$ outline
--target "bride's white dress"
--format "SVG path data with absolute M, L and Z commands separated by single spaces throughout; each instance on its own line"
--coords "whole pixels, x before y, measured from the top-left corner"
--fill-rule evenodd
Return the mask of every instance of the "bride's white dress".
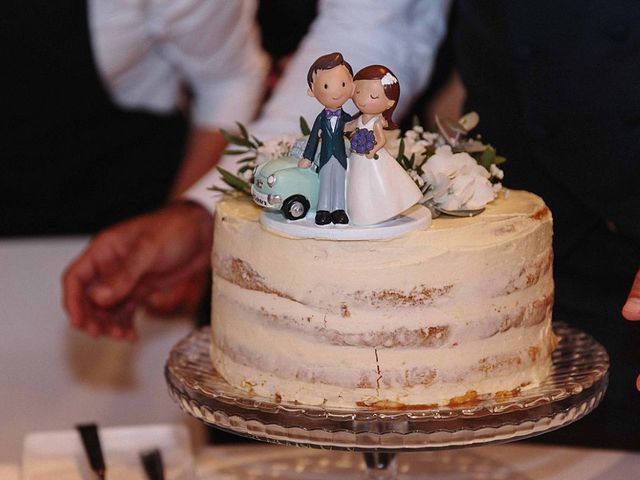
M 346 181 L 346 209 L 351 223 L 357 225 L 371 225 L 383 222 L 394 217 L 415 204 L 423 197 L 420 190 L 408 174 L 391 155 L 383 148 L 377 151 L 378 159 L 369 159 L 363 154 L 352 152 L 349 157 Z M 380 118 L 379 114 L 370 119 L 367 123 L 363 124 L 361 115 L 357 121 L 357 128 L 365 128 L 373 131 L 375 122 Z

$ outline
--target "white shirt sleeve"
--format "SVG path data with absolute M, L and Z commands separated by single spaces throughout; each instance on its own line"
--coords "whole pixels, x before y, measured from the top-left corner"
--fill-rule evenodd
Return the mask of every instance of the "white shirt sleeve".
M 194 96 L 191 112 L 193 124 L 202 127 L 232 127 L 235 121 L 247 122 L 253 117 L 262 96 L 264 80 L 268 70 L 268 59 L 260 47 L 258 31 L 255 22 L 256 2 L 251 0 L 89 0 L 89 17 L 93 47 L 97 65 L 106 86 L 116 103 L 126 108 L 140 108 L 162 113 L 172 111 L 180 101 L 180 88 L 183 83 L 187 84 Z
M 401 95 L 396 115 L 400 117 L 428 82 L 439 46 L 445 34 L 450 0 L 322 0 L 319 5 L 318 15 L 291 62 L 259 119 L 249 127 L 250 131 L 263 140 L 280 134 L 298 131 L 299 117 L 304 116 L 308 122 L 313 120 L 322 107 L 315 99 L 308 96 L 306 78 L 308 69 L 315 59 L 324 54 L 339 50 L 356 72 L 369 64 L 382 64 L 391 69 L 399 80 L 401 87 Z M 212 185 L 224 186 L 216 170 L 212 170 L 187 192 L 186 196 L 213 211 L 220 196 L 207 190 Z M 237 170 L 237 157 L 224 156 L 219 164 L 232 172 Z M 355 108 L 350 101 L 344 109 L 355 113 Z

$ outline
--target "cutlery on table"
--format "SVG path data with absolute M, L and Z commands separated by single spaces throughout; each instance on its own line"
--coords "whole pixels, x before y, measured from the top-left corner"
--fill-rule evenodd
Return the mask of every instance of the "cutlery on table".
M 96 475 L 98 479 L 105 480 L 106 476 L 106 470 L 100 441 L 98 433 L 98 428 L 96 424 L 83 424 L 75 426 L 80 435 L 85 452 L 87 458 L 91 469 Z
M 154 450 L 145 451 L 140 453 L 140 458 L 143 464 L 146 475 L 149 480 L 164 480 L 164 467 L 161 453 L 159 449 L 152 449 Z

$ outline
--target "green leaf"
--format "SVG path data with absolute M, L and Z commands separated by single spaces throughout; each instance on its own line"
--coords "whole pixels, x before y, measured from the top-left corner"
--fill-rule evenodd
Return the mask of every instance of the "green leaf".
M 257 160 L 257 158 L 254 154 L 253 156 L 243 158 L 237 161 L 237 163 L 241 164 L 246 163 Z
M 428 145 L 425 150 L 425 155 L 424 153 L 425 158 L 424 159 L 423 164 L 432 156 L 434 155 L 436 150 L 436 146 L 434 145 Z
M 250 193 L 250 187 L 249 183 L 228 171 L 218 166 L 217 169 L 220 173 L 222 177 L 223 181 L 233 188 L 239 190 L 248 194 Z
M 398 155 L 397 158 L 399 159 L 403 157 L 404 156 L 405 146 L 404 139 L 401 139 L 399 145 Z
M 230 193 L 230 190 L 225 189 L 215 186 L 211 186 L 213 187 L 208 187 L 207 190 L 221 193 L 226 194 Z
M 309 135 L 311 131 L 308 124 L 306 120 L 303 116 L 300 116 L 299 120 L 300 128 L 302 135 L 305 136 Z
M 242 146 L 246 147 L 252 150 L 255 150 L 255 147 L 250 141 L 240 137 L 235 136 L 223 129 L 221 129 L 221 133 L 227 142 L 233 145 Z
M 478 161 L 480 165 L 489 170 L 490 166 L 494 161 L 495 156 L 495 149 L 489 145 L 482 153 Z
M 251 137 L 253 141 L 257 146 L 258 147 L 260 147 L 264 145 L 265 144 L 253 135 L 251 135 Z
M 242 136 L 243 139 L 248 140 L 249 140 L 249 136 L 248 132 L 246 128 L 242 123 L 238 122 L 236 122 L 241 132 Z
M 497 155 L 494 158 L 494 164 L 496 165 L 500 165 L 506 162 L 507 161 L 506 157 Z
M 224 151 L 224 154 L 229 155 L 240 155 L 248 153 L 252 151 L 248 149 L 242 150 L 236 150 L 230 149 Z

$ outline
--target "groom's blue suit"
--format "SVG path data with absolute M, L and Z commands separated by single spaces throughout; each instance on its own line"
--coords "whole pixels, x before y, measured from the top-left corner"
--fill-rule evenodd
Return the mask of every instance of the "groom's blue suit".
M 317 208 L 317 212 L 331 212 L 333 217 L 334 212 L 342 212 L 343 219 L 337 223 L 346 223 L 348 220 L 345 213 L 345 186 L 348 157 L 345 149 L 344 128 L 345 122 L 350 121 L 352 117 L 341 109 L 334 111 L 324 109 L 316 118 L 304 152 L 303 157 L 316 164 L 320 182 L 320 188 Z M 321 143 L 319 159 L 315 163 L 314 161 L 320 139 Z M 317 217 L 316 223 L 323 224 L 319 222 Z M 334 124 L 332 128 L 332 118 Z
M 344 133 L 344 124 L 352 119 L 351 115 L 341 110 L 336 122 L 335 128 L 331 129 L 331 122 L 326 113 L 326 108 L 316 117 L 304 152 L 303 157 L 313 162 L 318 146 L 319 140 L 322 139 L 320 155 L 317 165 L 319 172 L 332 156 L 336 158 L 341 165 L 346 169 L 347 167 L 347 155 L 345 150 Z

